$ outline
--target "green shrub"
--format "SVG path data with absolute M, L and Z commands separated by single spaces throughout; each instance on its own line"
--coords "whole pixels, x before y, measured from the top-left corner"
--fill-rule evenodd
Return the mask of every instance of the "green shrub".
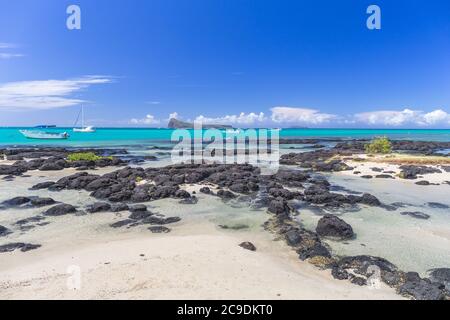
M 99 156 L 92 152 L 77 152 L 75 153 L 69 154 L 67 158 L 68 161 L 96 161 L 101 159 L 104 157 Z
M 380 137 L 372 140 L 370 144 L 366 144 L 365 147 L 366 153 L 371 154 L 387 154 L 392 152 L 392 145 L 388 138 L 386 137 Z

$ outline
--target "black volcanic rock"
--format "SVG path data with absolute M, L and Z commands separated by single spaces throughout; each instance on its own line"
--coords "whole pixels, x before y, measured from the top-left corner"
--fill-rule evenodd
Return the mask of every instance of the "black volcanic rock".
M 381 202 L 374 196 L 370 194 L 366 193 L 364 193 L 358 200 L 358 202 L 364 204 L 372 206 L 380 206 L 381 204 Z
M 175 223 L 181 221 L 181 218 L 177 217 L 166 217 L 168 218 L 155 216 L 152 215 L 142 219 L 141 223 L 144 224 L 163 225 Z
M 42 198 L 38 197 L 36 198 L 32 198 L 30 204 L 32 206 L 37 207 L 41 207 L 51 205 L 56 203 L 56 201 L 54 199 L 50 198 Z
M 319 242 L 315 242 L 313 245 L 309 246 L 302 247 L 296 251 L 299 255 L 299 259 L 304 260 L 316 257 L 326 257 L 330 259 L 331 255 L 329 251 L 323 244 Z
M 5 227 L 0 225 L 0 237 L 2 237 L 7 235 L 13 232 L 10 231 L 12 230 L 10 230 Z
M 407 272 L 406 275 L 406 280 L 404 284 L 400 286 L 398 290 L 400 294 L 410 296 L 417 300 L 444 300 L 445 296 L 443 290 L 443 285 L 439 283 L 432 282 L 428 279 L 422 279 L 417 273 L 413 272 Z
M 41 171 L 59 171 L 64 169 L 64 166 L 59 163 L 47 162 L 46 162 L 38 169 Z
M 2 202 L 2 205 L 15 207 L 13 206 L 19 206 L 30 202 L 31 200 L 31 199 L 27 197 L 19 196 L 20 197 L 15 197 L 11 199 L 6 200 Z
M 197 204 L 198 202 L 198 198 L 195 196 L 191 196 L 193 197 L 185 198 L 179 201 L 180 204 Z
M 426 220 L 430 218 L 430 216 L 429 215 L 422 212 L 416 211 L 412 212 L 408 211 L 404 211 L 406 212 L 401 212 L 401 215 L 405 215 L 410 216 L 414 218 Z
M 269 204 L 268 211 L 275 214 L 280 215 L 284 214 L 285 215 L 290 214 L 288 213 L 292 210 L 291 209 L 285 200 L 280 198 L 276 198 L 278 199 L 273 199 Z
M 413 179 L 411 180 L 417 179 L 417 176 L 420 175 L 435 173 L 441 173 L 443 172 L 439 169 L 433 167 L 425 166 L 407 165 L 403 165 L 399 168 L 403 170 L 399 173 L 399 177 L 405 179 Z
M 256 247 L 250 242 L 242 242 L 239 246 L 247 250 L 252 251 L 256 251 Z
M 228 200 L 231 199 L 236 198 L 236 195 L 229 191 L 224 190 L 220 190 L 217 192 L 217 196 L 218 196 L 224 200 Z
M 45 211 L 43 214 L 47 216 L 60 216 L 72 213 L 74 213 L 77 211 L 75 207 L 69 204 L 59 204 Z
M 110 211 L 111 209 L 111 205 L 107 203 L 103 202 L 96 202 L 89 206 L 87 210 L 89 213 L 93 213 Z
M 427 186 L 430 185 L 430 182 L 426 180 L 422 180 L 414 183 L 417 185 Z
M 128 219 L 124 219 L 126 220 L 121 220 L 110 225 L 110 227 L 114 228 L 118 228 L 123 227 L 129 225 L 136 222 L 134 221 L 136 220 Z
M 199 191 L 202 193 L 206 194 L 210 194 L 213 192 L 209 189 L 211 188 L 206 187 L 202 187 Z
M 39 183 L 31 187 L 30 190 L 35 190 L 46 189 L 50 187 L 56 183 L 51 181 L 50 181 L 46 181 L 48 182 Z
M 432 281 L 437 282 L 443 284 L 448 292 L 450 292 L 450 268 L 437 268 L 432 270 L 431 269 L 430 278 Z
M 114 212 L 118 212 L 125 211 L 129 210 L 129 206 L 127 204 L 123 203 L 120 203 L 116 204 L 112 206 L 111 207 L 111 211 Z
M 0 248 L 0 253 L 2 253 L 11 252 L 16 250 L 19 249 L 23 252 L 25 252 L 39 248 L 42 246 L 37 244 L 19 243 L 8 243 L 10 244 L 1 245 Z
M 169 228 L 162 226 L 152 226 L 147 229 L 149 230 L 153 233 L 169 233 L 171 230 Z
M 355 236 L 352 227 L 347 223 L 345 221 L 334 215 L 326 215 L 320 219 L 316 228 L 316 231 L 320 236 L 331 237 L 342 239 L 350 239 Z
M 427 205 L 432 208 L 439 209 L 449 209 L 450 207 L 449 205 L 448 207 L 448 205 L 436 202 L 428 202 Z
M 379 175 L 374 176 L 377 178 L 391 179 L 394 179 L 394 177 L 388 174 L 381 174 Z
M 347 271 L 337 266 L 334 266 L 331 271 L 333 278 L 340 280 L 344 280 L 348 279 L 350 275 L 349 274 Z

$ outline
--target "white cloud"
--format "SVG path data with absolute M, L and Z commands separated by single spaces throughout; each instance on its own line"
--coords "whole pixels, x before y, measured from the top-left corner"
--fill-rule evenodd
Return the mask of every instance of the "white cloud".
M 448 122 L 450 125 L 450 114 L 440 109 L 438 109 L 431 112 L 427 113 L 423 116 L 425 123 L 432 125 L 435 124 Z
M 417 116 L 417 112 L 409 109 L 405 109 L 402 111 L 379 111 L 360 113 L 356 114 L 355 117 L 357 121 L 369 124 L 370 125 L 383 125 L 400 126 L 406 123 L 413 121 Z
M 19 53 L 5 52 L 0 52 L 0 59 L 10 59 L 14 58 L 23 57 L 24 55 Z M 16 46 L 15 44 L 7 43 L 0 43 L 0 49 L 8 49 L 16 48 Z M 10 50 L 6 50 L 8 51 Z
M 266 116 L 263 112 L 257 113 L 241 113 L 237 115 L 228 115 L 217 117 L 197 116 L 193 121 L 200 121 L 205 124 L 229 124 L 236 127 L 243 126 L 254 127 L 261 126 L 261 127 L 275 125 L 279 126 L 297 124 L 304 124 L 317 125 L 329 123 L 353 126 L 360 124 L 375 126 L 399 127 L 408 125 L 412 127 L 429 126 L 440 124 L 450 124 L 450 114 L 443 110 L 439 109 L 426 113 L 425 112 L 406 109 L 399 111 L 377 111 L 361 113 L 353 115 L 344 115 L 340 116 L 332 114 L 323 113 L 315 109 L 284 107 L 274 107 L 270 118 Z M 176 111 L 170 114 L 168 119 L 156 119 L 151 113 L 142 119 L 132 119 L 128 122 L 134 125 L 159 125 L 166 124 L 169 119 L 173 118 L 180 119 L 179 115 Z M 191 118 L 186 121 L 192 122 Z
M 271 118 L 273 122 L 278 123 L 291 123 L 314 124 L 320 124 L 329 122 L 333 120 L 337 119 L 337 116 L 332 114 L 322 113 L 318 110 L 305 108 L 301 108 L 285 107 L 279 106 L 271 109 L 272 113 Z
M 267 120 L 267 119 L 262 111 L 258 114 L 252 112 L 247 114 L 243 112 L 238 115 L 228 115 L 221 117 L 210 118 L 202 115 L 198 116 L 195 120 L 200 121 L 206 124 L 230 124 L 247 125 L 251 125 L 263 122 Z
M 450 123 L 450 115 L 446 112 L 440 109 L 435 110 L 427 113 L 420 111 L 408 109 L 405 109 L 401 111 L 387 110 L 368 112 L 356 114 L 354 117 L 357 122 L 364 123 L 370 125 L 393 126 L 417 125 L 422 126 L 433 125 L 443 123 Z
M 158 105 L 162 102 L 158 101 L 148 101 L 147 104 L 156 105 Z
M 174 119 L 178 119 L 179 115 L 177 112 L 172 112 L 174 113 L 169 114 L 169 120 L 173 118 Z
M 23 54 L 7 53 L 0 52 L 0 59 L 9 59 L 14 58 L 21 57 L 25 56 Z
M 13 44 L 9 43 L 4 43 L 0 42 L 0 49 L 7 49 L 14 48 L 17 47 Z
M 131 119 L 130 122 L 132 124 L 137 125 L 141 124 L 146 125 L 155 125 L 160 123 L 161 122 L 160 120 L 155 118 L 153 115 L 149 114 L 144 118 L 142 119 Z
M 71 95 L 96 84 L 103 84 L 112 82 L 111 77 L 99 76 L 85 76 L 77 79 L 57 80 L 25 81 L 0 84 L 0 108 L 16 110 L 25 109 L 51 109 L 72 106 L 84 102 L 83 100 L 70 97 Z

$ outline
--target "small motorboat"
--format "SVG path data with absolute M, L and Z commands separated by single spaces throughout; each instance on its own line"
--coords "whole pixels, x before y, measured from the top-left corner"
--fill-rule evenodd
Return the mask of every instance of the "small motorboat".
M 68 139 L 70 135 L 66 132 L 60 133 L 52 132 L 48 132 L 29 130 L 19 130 L 21 134 L 23 134 L 26 138 L 31 139 Z

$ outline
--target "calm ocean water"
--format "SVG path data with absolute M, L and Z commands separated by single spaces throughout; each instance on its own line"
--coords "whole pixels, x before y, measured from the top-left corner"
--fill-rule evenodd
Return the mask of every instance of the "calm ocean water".
M 76 147 L 89 147 L 147 145 L 166 143 L 170 141 L 173 130 L 169 129 L 135 128 L 100 128 L 94 133 L 81 133 L 73 132 L 71 128 L 43 129 L 15 128 L 0 128 L 0 145 L 4 146 L 19 145 L 54 145 Z M 379 136 L 386 136 L 391 139 L 408 140 L 435 141 L 450 141 L 450 129 L 431 130 L 429 129 L 322 129 L 282 129 L 280 132 L 280 138 L 333 138 L 350 139 L 371 138 Z M 25 129 L 46 131 L 53 132 L 62 132 L 66 131 L 70 134 L 70 138 L 66 140 L 34 140 L 26 139 L 18 130 Z

